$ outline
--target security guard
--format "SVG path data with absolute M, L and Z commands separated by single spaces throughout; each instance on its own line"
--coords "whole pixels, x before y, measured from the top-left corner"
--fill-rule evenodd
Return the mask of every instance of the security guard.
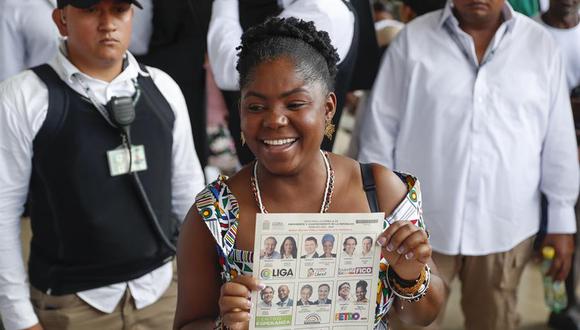
M 127 49 L 131 35 L 133 6 L 142 7 L 136 0 L 59 0 L 52 17 L 64 39 L 56 56 L 50 63 L 24 72 L 0 84 L 0 313 L 6 329 L 122 329 L 137 326 L 144 329 L 171 329 L 176 302 L 176 286 L 173 274 L 174 243 L 179 225 L 191 203 L 191 199 L 203 186 L 203 175 L 194 149 L 190 123 L 183 95 L 173 80 L 160 70 L 139 65 Z M 27 196 L 28 200 L 33 234 L 29 264 L 29 286 L 22 259 L 19 235 L 20 218 Z

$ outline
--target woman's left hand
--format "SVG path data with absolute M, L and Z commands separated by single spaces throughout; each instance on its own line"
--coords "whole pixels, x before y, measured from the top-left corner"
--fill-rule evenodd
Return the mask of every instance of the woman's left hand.
M 421 271 L 430 258 L 432 253 L 432 249 L 429 243 L 427 233 L 422 229 L 408 221 L 396 221 L 378 236 L 377 242 L 382 248 L 382 255 L 400 278 L 407 280 L 416 280 L 420 275 Z

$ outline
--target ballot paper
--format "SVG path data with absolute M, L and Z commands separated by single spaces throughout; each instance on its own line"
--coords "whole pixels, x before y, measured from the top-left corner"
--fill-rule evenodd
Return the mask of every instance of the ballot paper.
M 376 303 L 380 257 L 380 248 L 375 241 L 383 229 L 384 213 L 350 214 L 257 214 L 254 250 L 254 275 L 266 286 L 260 292 L 253 292 L 251 314 L 250 329 L 295 329 L 324 330 L 345 329 L 364 330 L 373 328 Z

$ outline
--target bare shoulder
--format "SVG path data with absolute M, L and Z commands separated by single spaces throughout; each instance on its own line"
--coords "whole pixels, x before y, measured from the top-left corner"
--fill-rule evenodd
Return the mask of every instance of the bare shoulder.
M 377 189 L 377 195 L 381 209 L 388 215 L 396 208 L 408 193 L 406 185 L 403 182 L 398 175 L 397 175 L 391 170 L 379 164 L 373 164 L 373 173 Z

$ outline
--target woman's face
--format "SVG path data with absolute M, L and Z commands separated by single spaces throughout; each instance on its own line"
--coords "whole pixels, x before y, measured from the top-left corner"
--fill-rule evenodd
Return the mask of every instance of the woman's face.
M 328 240 L 327 240 L 323 242 L 323 249 L 324 255 L 326 255 L 330 256 L 332 253 L 334 243 L 332 241 Z
M 286 239 L 283 246 L 284 247 L 284 251 L 285 255 L 291 255 L 294 247 L 294 245 L 290 239 Z
M 357 287 L 356 290 L 356 295 L 357 301 L 360 301 L 364 300 L 366 295 L 366 291 L 361 287 Z
M 321 81 L 306 82 L 297 71 L 293 61 L 285 56 L 272 60 L 263 62 L 255 67 L 250 80 L 241 92 L 241 127 L 247 144 L 261 164 L 271 173 L 290 175 L 295 173 L 303 166 L 320 156 L 318 152 L 322 140 L 326 120 L 332 118 L 335 109 L 336 99 L 333 93 L 326 93 L 326 89 Z
M 354 239 L 351 238 L 346 240 L 344 245 L 345 251 L 348 255 L 352 255 L 353 254 L 356 247 L 356 243 Z

